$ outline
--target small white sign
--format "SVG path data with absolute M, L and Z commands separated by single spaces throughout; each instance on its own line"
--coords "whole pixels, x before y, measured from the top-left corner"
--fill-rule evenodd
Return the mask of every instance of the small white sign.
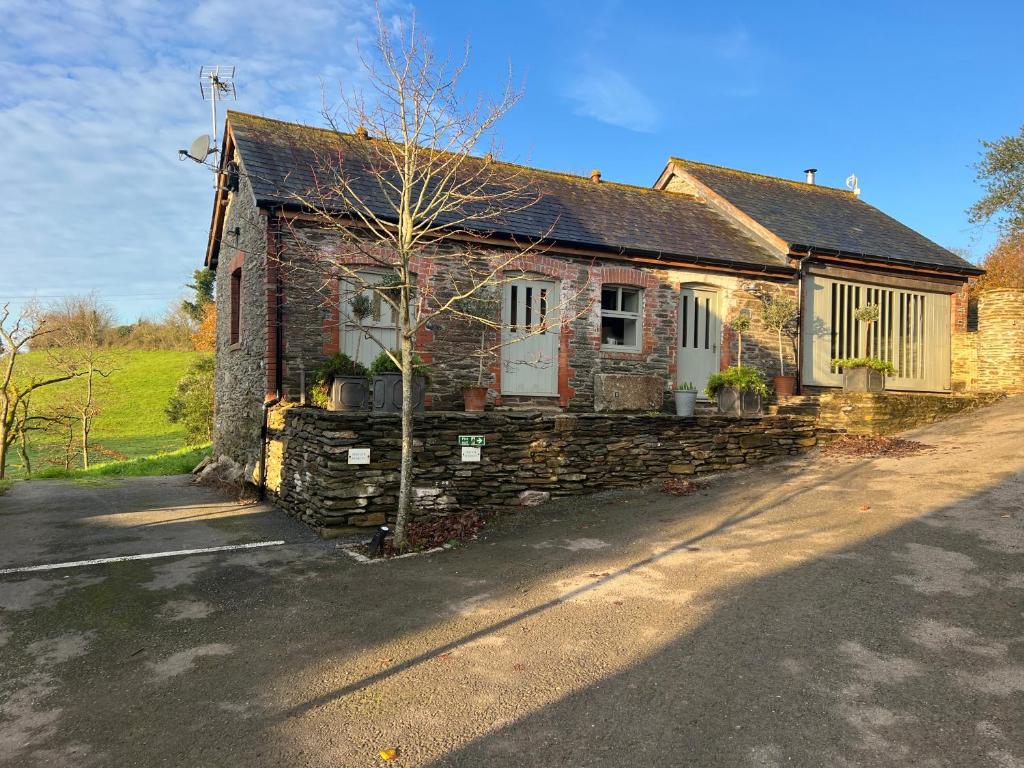
M 463 446 L 461 449 L 461 458 L 462 462 L 481 462 L 481 448 L 478 446 Z
M 348 452 L 348 464 L 370 464 L 370 448 L 350 448 Z

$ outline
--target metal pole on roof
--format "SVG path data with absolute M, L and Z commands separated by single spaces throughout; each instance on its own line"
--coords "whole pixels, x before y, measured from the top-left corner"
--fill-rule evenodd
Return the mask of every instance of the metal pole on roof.
M 214 65 L 200 67 L 200 86 L 203 99 L 211 102 L 212 144 L 209 154 L 218 154 L 219 161 L 218 125 L 217 102 L 226 98 L 234 100 L 238 97 L 234 81 L 235 66 Z

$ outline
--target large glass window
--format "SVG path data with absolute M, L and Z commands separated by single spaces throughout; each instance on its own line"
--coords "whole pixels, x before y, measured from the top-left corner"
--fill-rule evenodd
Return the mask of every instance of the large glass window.
M 359 271 L 357 279 L 341 278 L 339 288 L 339 312 L 341 324 L 340 350 L 356 361 L 368 366 L 384 348 L 393 349 L 398 347 L 397 314 L 395 307 L 382 296 L 381 290 L 374 288 L 386 281 L 383 272 Z
M 601 349 L 624 351 L 640 351 L 642 346 L 642 291 L 637 288 L 622 286 L 605 286 L 601 290 Z

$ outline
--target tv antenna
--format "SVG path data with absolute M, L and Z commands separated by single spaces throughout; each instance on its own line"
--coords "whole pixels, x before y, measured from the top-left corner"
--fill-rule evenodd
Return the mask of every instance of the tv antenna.
M 846 186 L 854 195 L 859 197 L 861 193 L 861 190 L 858 183 L 858 179 L 855 174 L 851 174 L 845 181 Z
M 188 150 L 178 150 L 180 160 L 188 158 L 196 162 L 204 164 L 210 155 L 215 155 L 219 152 L 218 135 L 218 101 L 235 100 L 237 96 L 234 80 L 235 66 L 214 65 L 201 67 L 199 73 L 200 92 L 203 100 L 211 102 L 211 134 L 204 134 L 195 139 Z

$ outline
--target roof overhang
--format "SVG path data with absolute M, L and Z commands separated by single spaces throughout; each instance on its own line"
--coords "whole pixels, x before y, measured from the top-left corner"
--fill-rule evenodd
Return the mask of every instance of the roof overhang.
M 907 270 L 939 276 L 955 277 L 964 280 L 983 274 L 985 270 L 979 267 L 971 266 L 960 267 L 927 263 L 906 259 L 827 248 L 803 244 L 791 244 L 791 255 L 801 259 L 811 257 L 839 260 L 845 262 L 864 262 L 869 266 L 886 267 L 902 270 Z
M 216 270 L 228 201 L 228 192 L 224 185 L 227 162 L 226 158 L 233 158 L 235 143 L 232 129 L 229 121 L 226 117 L 223 134 L 224 138 L 222 150 L 219 155 L 216 177 L 216 189 L 213 209 L 212 213 L 204 264 L 209 269 Z

